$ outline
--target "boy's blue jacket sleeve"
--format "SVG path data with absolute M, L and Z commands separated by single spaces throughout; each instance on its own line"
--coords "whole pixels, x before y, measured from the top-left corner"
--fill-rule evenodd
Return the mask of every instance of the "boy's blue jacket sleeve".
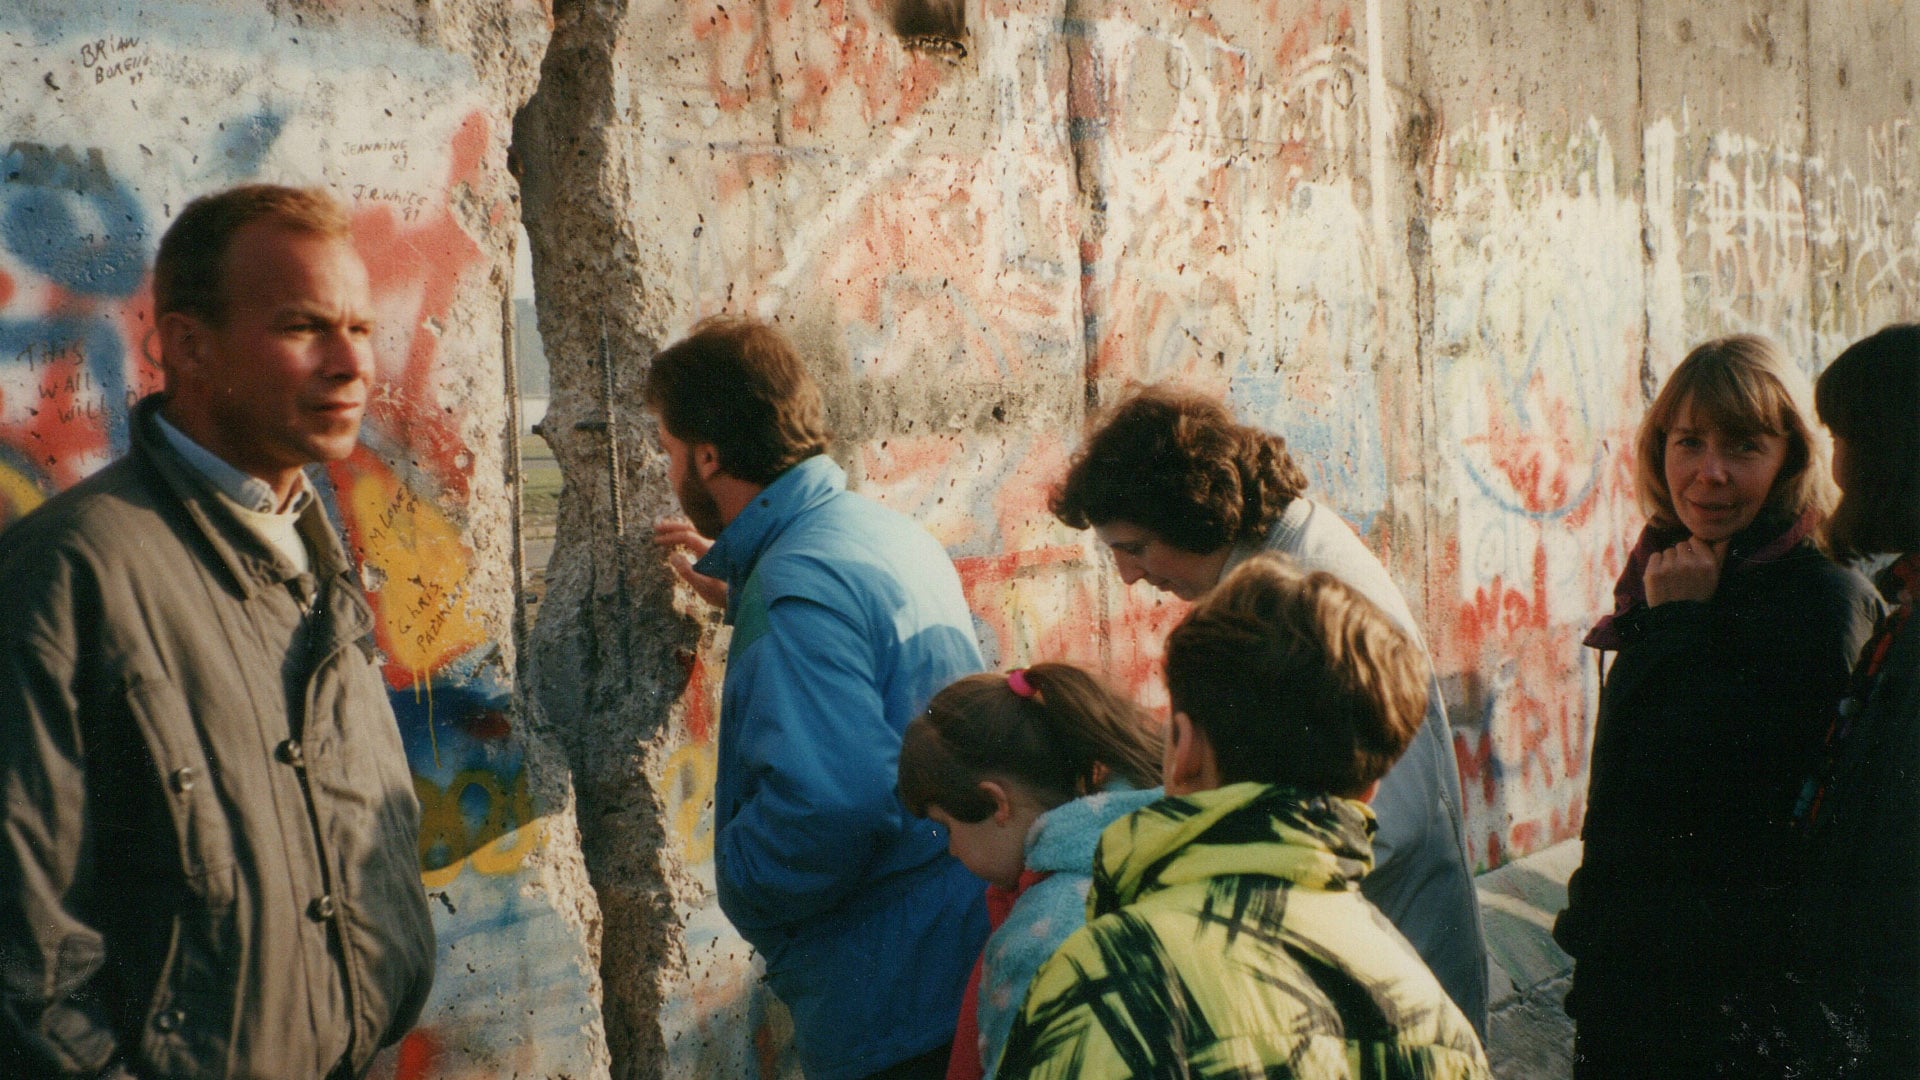
M 728 917 L 743 930 L 798 922 L 831 909 L 867 880 L 867 868 L 881 842 L 905 824 L 893 789 L 901 736 L 887 723 L 873 665 L 874 646 L 846 615 L 813 600 L 789 595 L 775 599 L 767 609 L 768 626 L 752 645 L 753 678 L 747 681 L 736 714 L 742 718 L 737 754 L 745 777 L 742 803 L 720 832 L 720 897 Z

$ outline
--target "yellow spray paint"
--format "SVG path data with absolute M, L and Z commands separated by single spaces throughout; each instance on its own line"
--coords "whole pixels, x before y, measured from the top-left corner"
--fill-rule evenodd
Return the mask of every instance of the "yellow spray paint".
M 434 708 L 431 676 L 427 672 L 415 671 L 411 674 L 416 705 L 421 702 L 424 688 L 424 695 L 427 708 L 426 722 L 434 764 L 436 771 L 441 767 L 437 743 L 437 734 L 434 729 Z
M 712 861 L 714 840 L 708 805 L 713 797 L 717 765 L 715 749 L 709 744 L 687 743 L 670 755 L 662 772 L 663 788 L 667 794 L 673 835 L 685 864 L 691 865 Z
M 418 497 L 383 466 L 363 470 L 352 480 L 347 500 L 366 561 L 383 580 L 374 602 L 379 614 L 381 645 L 391 659 L 390 674 L 413 673 L 416 689 L 444 664 L 487 640 L 486 632 L 469 609 L 467 587 L 473 560 L 457 528 L 437 506 Z
M 35 508 L 44 500 L 44 496 L 31 479 L 4 464 L 0 464 L 0 527 L 23 516 Z
M 510 783 L 484 768 L 459 771 L 445 789 L 424 778 L 416 777 L 413 785 L 421 806 L 420 849 L 423 863 L 436 847 L 444 846 L 452 857 L 446 865 L 421 871 L 424 885 L 438 889 L 452 883 L 467 866 L 484 875 L 501 876 L 515 873 L 544 840 L 545 820 L 534 817 L 531 796 L 524 773 L 515 776 Z M 484 821 L 472 828 L 461 808 L 461 797 L 471 789 L 478 789 L 487 801 Z

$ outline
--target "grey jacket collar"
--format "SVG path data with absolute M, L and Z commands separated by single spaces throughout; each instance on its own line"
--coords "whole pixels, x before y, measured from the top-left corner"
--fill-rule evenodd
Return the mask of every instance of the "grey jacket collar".
M 1265 537 L 1258 541 L 1242 541 L 1234 544 L 1221 571 L 1222 579 L 1243 562 L 1262 551 L 1294 552 L 1298 549 L 1315 509 L 1313 502 L 1303 494 L 1292 498 L 1283 513 L 1270 527 Z
M 213 482 L 189 463 L 159 429 L 157 412 L 165 397 L 156 393 L 135 404 L 130 421 L 131 457 L 153 471 L 181 504 L 244 595 L 251 600 L 264 586 L 279 586 L 299 576 L 299 571 L 236 518 L 217 496 Z M 311 499 L 300 513 L 298 528 L 313 555 L 312 574 L 319 583 L 341 580 L 350 587 L 352 567 L 318 500 Z M 350 599 L 334 606 L 334 616 L 348 624 L 343 630 L 359 627 L 354 636 L 372 628 L 371 614 L 357 588 L 341 589 Z

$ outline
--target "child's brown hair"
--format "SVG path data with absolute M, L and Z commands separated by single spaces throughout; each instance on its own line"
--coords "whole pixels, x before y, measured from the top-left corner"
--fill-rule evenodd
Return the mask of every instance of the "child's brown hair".
M 1264 554 L 1247 561 L 1195 605 L 1167 640 L 1166 671 L 1172 705 L 1207 736 L 1223 783 L 1254 781 L 1346 796 L 1358 795 L 1383 775 L 1407 748 L 1425 718 L 1430 668 L 1420 648 L 1374 604 L 1330 573 L 1306 573 L 1275 555 Z
M 1011 779 L 1028 788 L 1047 810 L 1100 788 L 1109 772 L 1142 789 L 1158 784 L 1162 738 L 1146 711 L 1088 672 L 1068 663 L 1044 663 L 1006 675 L 980 674 L 965 677 L 944 688 L 904 732 L 898 772 L 898 794 L 909 811 L 922 818 L 935 805 L 959 822 L 983 821 L 996 809 L 993 800 L 978 788 L 983 780 Z

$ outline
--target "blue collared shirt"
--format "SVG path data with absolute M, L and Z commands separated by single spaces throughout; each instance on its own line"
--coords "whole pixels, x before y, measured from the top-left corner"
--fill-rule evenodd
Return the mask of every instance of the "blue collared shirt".
M 241 507 L 265 514 L 276 514 L 280 512 L 278 501 L 272 486 L 235 468 L 194 441 L 156 412 L 154 418 L 162 434 L 187 462 L 211 482 L 219 492 Z M 303 511 L 314 496 L 310 485 L 302 483 L 285 512 L 296 515 Z

